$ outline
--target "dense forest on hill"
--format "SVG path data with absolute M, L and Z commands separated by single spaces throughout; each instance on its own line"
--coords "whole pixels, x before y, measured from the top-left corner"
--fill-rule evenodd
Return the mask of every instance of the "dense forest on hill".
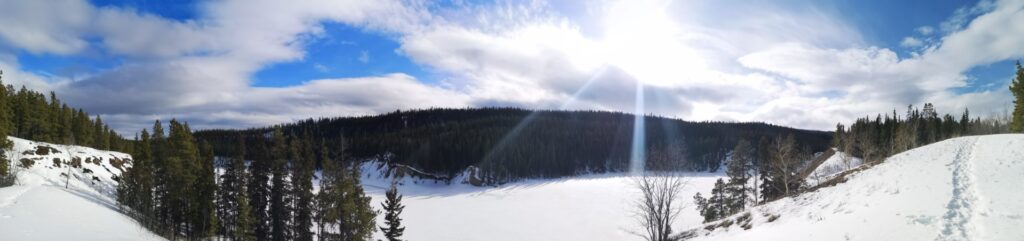
M 631 114 L 599 111 L 534 111 L 515 108 L 483 108 L 479 109 L 435 109 L 395 112 L 373 116 L 311 119 L 278 126 L 240 130 L 204 130 L 195 132 L 195 136 L 212 144 L 217 155 L 228 155 L 239 136 L 244 136 L 251 145 L 261 142 L 277 127 L 292 135 L 323 141 L 334 147 L 343 140 L 349 148 L 347 154 L 358 159 L 379 159 L 413 167 L 437 176 L 452 177 L 472 166 L 478 167 L 481 173 L 490 182 L 498 183 L 524 178 L 566 176 L 590 172 L 597 173 L 628 171 L 635 117 Z M 827 148 L 832 138 L 829 132 L 802 130 L 760 123 L 693 122 L 654 116 L 645 116 L 644 140 L 647 162 L 652 163 L 664 160 L 685 160 L 672 166 L 699 171 L 716 171 L 728 152 L 740 139 L 755 140 L 793 134 L 798 145 L 806 152 L 817 152 Z

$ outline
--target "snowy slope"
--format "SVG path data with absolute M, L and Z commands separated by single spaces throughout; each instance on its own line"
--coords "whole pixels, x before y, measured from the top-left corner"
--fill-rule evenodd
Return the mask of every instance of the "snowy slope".
M 850 156 L 842 152 L 836 151 L 836 152 L 815 169 L 807 178 L 806 183 L 810 186 L 814 186 L 830 179 L 836 174 L 858 167 L 863 163 L 863 159 L 851 156 Z
M 0 240 L 164 240 L 139 226 L 134 220 L 118 213 L 115 199 L 117 182 L 115 180 L 123 170 L 131 166 L 131 155 L 122 153 L 97 150 L 85 147 L 44 143 L 9 137 L 14 145 L 6 154 L 11 163 L 12 170 L 17 173 L 17 185 L 0 189 Z
M 399 190 L 404 196 L 403 203 L 407 206 L 402 216 L 403 222 L 407 227 L 405 237 L 410 240 L 512 241 L 531 240 L 537 241 L 552 240 L 641 240 L 628 231 L 636 230 L 630 204 L 639 197 L 626 174 L 603 174 L 544 180 L 530 180 L 515 182 L 496 187 L 479 187 L 457 182 L 448 185 L 427 180 L 404 178 Z M 682 193 L 680 203 L 688 206 L 683 210 L 681 219 L 673 226 L 678 230 L 700 224 L 700 220 L 690 198 L 698 191 L 705 192 L 711 189 L 715 180 L 725 174 L 719 173 L 687 173 L 691 177 L 687 189 Z M 380 209 L 380 204 L 384 199 L 384 192 L 392 179 L 382 177 L 373 164 L 366 164 L 363 169 L 363 184 L 375 208 Z M 374 239 L 383 239 L 381 233 L 377 232 Z M 384 221 L 379 217 L 378 222 Z
M 1024 135 L 994 135 L 951 139 L 915 149 L 890 157 L 883 163 L 850 176 L 847 182 L 796 197 L 783 199 L 751 210 L 753 226 L 749 231 L 735 226 L 715 229 L 707 234 L 700 234 L 692 240 L 1024 240 L 1024 193 L 1021 188 L 1024 178 Z M 767 222 L 770 216 L 778 216 L 777 220 Z

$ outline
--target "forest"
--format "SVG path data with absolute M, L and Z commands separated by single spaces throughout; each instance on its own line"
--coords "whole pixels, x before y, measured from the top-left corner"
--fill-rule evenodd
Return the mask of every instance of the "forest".
M 163 123 L 156 121 L 150 130 L 142 130 L 141 139 L 134 142 L 134 166 L 124 175 L 117 191 L 117 200 L 123 212 L 138 220 L 147 228 L 172 240 L 198 240 L 218 237 L 234 240 L 369 240 L 378 227 L 375 220 L 379 213 L 373 206 L 360 183 L 360 166 L 343 155 L 344 146 L 326 146 L 324 142 L 287 136 L 278 128 L 265 139 L 250 142 L 238 137 L 231 154 L 225 157 L 215 157 L 210 144 L 194 139 L 189 125 L 171 119 L 166 135 Z M 401 196 L 396 193 L 389 193 L 387 202 L 391 205 L 381 205 L 390 225 L 379 229 L 387 234 L 401 236 L 400 228 Z M 321 160 L 324 164 L 319 176 L 315 174 L 314 160 Z M 216 171 L 215 160 L 221 160 L 220 172 Z M 320 190 L 314 193 L 314 182 L 319 184 Z
M 75 109 L 58 99 L 55 93 L 50 92 L 48 96 L 42 93 L 30 90 L 23 86 L 19 89 L 3 83 L 2 72 L 0 72 L 0 137 L 11 136 L 30 140 L 61 144 L 85 146 L 105 150 L 112 150 L 124 152 L 130 152 L 131 144 L 119 135 L 103 122 L 99 115 L 92 119 L 89 114 L 81 109 Z M 8 161 L 4 155 L 4 150 L 10 148 L 11 143 L 5 138 L 0 138 L 0 187 L 13 184 L 13 176 L 9 175 L 10 169 Z
M 215 155 L 222 156 L 229 152 L 234 140 L 240 135 L 249 140 L 262 139 L 276 128 L 297 136 L 336 144 L 341 137 L 349 143 L 348 155 L 361 160 L 377 160 L 410 166 L 436 176 L 450 178 L 472 166 L 478 168 L 486 183 L 498 184 L 525 178 L 549 178 L 569 176 L 585 173 L 628 172 L 634 120 L 634 116 L 626 113 L 593 111 L 536 111 L 514 108 L 482 108 L 478 109 L 437 109 L 398 111 L 374 116 L 310 119 L 278 126 L 240 130 L 203 130 L 195 132 L 196 138 L 212 143 Z M 796 142 L 810 153 L 826 150 L 832 138 L 829 132 L 802 130 L 761 123 L 695 122 L 654 116 L 644 116 L 644 139 L 647 163 L 663 160 L 685 161 L 672 167 L 696 171 L 716 171 L 728 152 L 741 139 L 753 140 L 792 134 Z

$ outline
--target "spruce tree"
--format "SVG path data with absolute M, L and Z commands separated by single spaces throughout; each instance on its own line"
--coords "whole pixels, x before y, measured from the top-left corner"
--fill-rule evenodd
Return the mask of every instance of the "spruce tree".
M 92 147 L 97 149 L 104 150 L 109 150 L 109 140 L 107 136 L 108 131 L 104 129 L 104 125 L 100 116 L 96 115 L 95 121 L 93 124 L 93 134 L 94 132 L 93 141 L 93 145 Z
M 254 154 L 253 161 L 250 166 L 251 177 L 248 183 L 248 191 L 250 192 L 251 216 L 254 222 L 253 227 L 254 235 L 258 241 L 270 240 L 271 235 L 270 218 L 269 207 L 270 209 L 270 187 L 271 165 L 272 159 L 268 149 L 266 141 L 256 141 L 257 148 L 255 148 L 258 152 Z
M 401 237 L 404 233 L 405 227 L 402 227 L 400 216 L 405 206 L 401 204 L 402 195 L 398 193 L 397 186 L 393 181 L 389 189 L 386 193 L 386 200 L 381 205 L 385 215 L 384 217 L 386 226 L 380 226 L 380 229 L 388 241 L 402 241 Z
M 727 185 L 727 203 L 731 212 L 737 212 L 742 210 L 746 207 L 748 196 L 747 183 L 750 178 L 750 170 L 754 156 L 754 152 L 753 148 L 748 141 L 741 139 L 737 144 L 732 153 L 731 160 L 727 165 L 726 175 L 729 177 Z
M 9 104 L 11 98 L 9 94 L 8 89 L 3 83 L 2 78 L 2 71 L 0 71 L 0 181 L 7 179 L 10 179 L 5 176 L 9 175 L 9 160 L 5 153 L 6 149 L 10 148 L 12 144 L 7 138 L 10 133 L 13 123 L 12 116 L 13 112 Z
M 200 158 L 196 163 L 201 165 L 197 169 L 197 179 L 195 185 L 196 190 L 193 195 L 193 205 L 196 205 L 196 211 L 194 221 L 197 229 L 193 232 L 195 237 L 211 237 L 217 234 L 219 225 L 219 220 L 216 215 L 216 207 L 215 202 L 218 187 L 216 181 L 216 176 L 214 164 L 215 158 L 211 145 L 204 141 L 199 144 Z M 186 130 L 190 131 L 186 125 Z
M 371 198 L 365 195 L 362 185 L 360 183 L 361 172 L 358 163 L 349 163 L 348 168 L 349 175 L 345 176 L 342 187 L 344 204 L 342 206 L 343 222 L 346 227 L 342 230 L 341 234 L 344 240 L 352 240 L 367 241 L 372 239 L 372 234 L 376 230 L 375 219 L 378 213 L 375 211 L 370 203 Z
M 126 208 L 127 213 L 140 220 L 145 226 L 149 227 L 152 225 L 153 213 L 153 169 L 151 161 L 150 144 L 150 137 L 148 131 L 142 130 L 142 139 L 137 139 L 134 143 L 136 152 L 132 153 L 132 166 L 121 176 L 118 188 L 118 200 L 122 207 Z
M 338 152 L 338 161 L 324 160 L 324 168 L 322 173 L 321 190 L 317 197 L 319 213 L 318 222 L 321 228 L 320 237 L 325 240 L 354 240 L 363 241 L 372 239 L 372 234 L 376 229 L 375 220 L 377 213 L 370 204 L 370 198 L 366 196 L 359 182 L 360 172 L 357 164 L 348 161 L 345 154 L 346 144 L 343 137 Z
M 245 183 L 245 162 L 245 153 L 244 138 L 240 138 L 233 157 L 229 159 L 222 174 L 220 175 L 219 190 L 217 194 L 217 211 L 221 226 L 220 231 L 220 235 L 233 239 L 238 239 L 235 235 L 238 230 L 235 229 L 237 221 L 241 215 L 249 215 L 239 212 L 239 196 L 246 195 L 244 188 Z
M 276 128 L 273 133 L 272 162 L 271 173 L 272 171 L 270 197 L 269 201 L 270 221 L 271 231 L 270 236 L 272 241 L 282 241 L 292 239 L 293 235 L 291 228 L 292 213 L 293 209 L 292 205 L 292 185 L 287 177 L 289 173 L 288 156 L 289 158 L 289 146 L 281 130 Z
M 315 162 L 309 141 L 304 141 L 297 138 L 293 138 L 290 145 L 291 160 L 294 168 L 292 168 L 291 182 L 293 186 L 294 215 L 292 225 L 292 229 L 294 233 L 293 240 L 306 241 L 313 241 L 313 233 L 312 231 L 314 214 L 313 205 L 311 205 L 314 201 L 312 182 Z
M 1014 133 L 1020 133 L 1024 132 L 1024 67 L 1021 66 L 1020 61 L 1017 61 L 1016 66 L 1016 73 L 1015 77 L 1011 82 L 1009 88 L 1014 97 L 1014 105 L 1011 122 L 1009 126 L 1010 131 Z
M 166 143 L 166 154 L 165 167 L 167 171 L 169 189 L 167 195 L 168 214 L 172 224 L 172 239 L 179 234 L 183 234 L 187 237 L 193 238 L 201 236 L 203 232 L 207 231 L 203 225 L 209 218 L 208 213 L 201 209 L 203 203 L 199 202 L 195 197 L 202 194 L 202 186 L 197 186 L 198 174 L 204 173 L 199 167 L 201 162 L 198 149 L 187 126 L 173 119 L 170 122 L 170 130 Z

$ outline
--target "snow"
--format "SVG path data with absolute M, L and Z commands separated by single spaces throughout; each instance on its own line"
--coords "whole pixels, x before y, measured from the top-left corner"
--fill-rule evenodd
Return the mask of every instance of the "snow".
M 478 187 L 456 182 L 448 185 L 427 180 L 408 178 L 401 179 L 399 189 L 406 207 L 402 215 L 403 223 L 407 228 L 404 237 L 409 240 L 485 240 L 489 241 L 520 240 L 640 240 L 629 231 L 636 230 L 634 219 L 631 215 L 631 205 L 639 196 L 626 174 L 595 174 L 568 178 L 520 181 L 496 187 Z M 679 204 L 685 205 L 680 218 L 672 227 L 677 230 L 696 225 L 702 221 L 693 205 L 692 197 L 697 191 L 708 192 L 717 178 L 723 177 L 723 173 L 685 173 L 689 178 L 688 187 L 683 192 Z M 375 207 L 379 209 L 391 179 L 379 176 L 374 164 L 364 164 L 362 182 Z M 377 231 L 375 239 L 382 239 L 381 233 Z M 378 218 L 381 225 L 383 220 Z
M 834 175 L 860 166 L 864 161 L 860 158 L 854 157 L 839 151 L 835 151 L 835 153 L 827 159 L 820 165 L 808 176 L 806 181 L 809 186 L 814 186 L 831 179 Z
M 131 156 L 124 153 L 97 150 L 81 146 L 59 145 L 8 137 L 13 143 L 13 148 L 5 153 L 11 163 L 12 171 L 17 173 L 17 182 L 15 186 L 0 188 L 0 240 L 164 240 L 148 231 L 132 219 L 118 212 L 115 199 L 117 182 L 113 179 L 123 171 L 112 163 L 124 162 L 123 169 L 131 165 Z M 33 163 L 27 167 L 22 166 L 22 159 Z M 40 146 L 47 150 L 41 153 L 37 151 Z M 74 162 L 79 162 L 77 166 L 68 165 Z M 70 178 L 66 175 L 70 171 Z
M 748 231 L 734 226 L 700 234 L 692 240 L 1024 240 L 1024 194 L 1020 191 L 1021 179 L 1024 175 L 1024 134 L 965 137 L 947 140 L 898 154 L 871 168 L 849 176 L 847 182 L 792 198 L 787 198 L 755 208 L 751 212 L 754 219 L 752 228 Z M 768 222 L 766 216 L 779 215 L 775 222 Z
M 1024 240 L 1024 192 L 1019 191 L 1024 171 L 1024 135 L 994 135 L 951 139 L 898 154 L 875 166 L 846 176 L 847 182 L 749 209 L 752 228 L 745 230 L 736 225 L 706 230 L 690 199 L 697 192 L 708 192 L 717 178 L 724 178 L 722 173 L 685 173 L 690 183 L 678 201 L 686 206 L 672 229 L 677 231 L 698 230 L 696 240 Z M 519 181 L 496 187 L 478 187 L 456 182 L 450 184 L 408 177 L 397 179 L 406 209 L 402 215 L 407 240 L 641 240 L 629 232 L 636 229 L 630 205 L 638 196 L 628 174 L 595 174 L 567 178 Z M 121 172 L 108 163 L 113 158 L 131 158 L 127 154 L 93 150 L 88 148 L 45 144 L 12 138 L 15 142 L 14 165 L 22 158 L 40 158 L 31 168 L 19 168 L 19 185 L 0 189 L 0 233 L 3 240 L 162 240 L 118 212 L 113 205 L 113 177 Z M 363 185 L 378 210 L 392 178 L 384 177 L 375 162 L 363 165 Z M 64 189 L 66 163 L 60 168 L 53 167 L 51 159 L 67 160 L 76 156 L 102 158 L 100 164 L 90 163 L 71 170 L 70 188 Z M 861 161 L 854 159 L 849 167 L 835 155 L 814 170 L 817 176 L 828 177 L 857 166 Z M 62 152 L 44 155 L 22 154 L 40 145 L 48 145 Z M 85 173 L 84 168 L 91 168 L 94 173 Z M 378 231 L 374 239 L 383 238 Z
M 67 190 L 62 187 L 43 185 L 28 185 L 0 188 L 0 233 L 3 240 L 94 240 L 99 241 L 132 240 L 164 240 L 140 226 L 133 220 L 117 212 L 116 207 L 104 205 L 90 195 Z

